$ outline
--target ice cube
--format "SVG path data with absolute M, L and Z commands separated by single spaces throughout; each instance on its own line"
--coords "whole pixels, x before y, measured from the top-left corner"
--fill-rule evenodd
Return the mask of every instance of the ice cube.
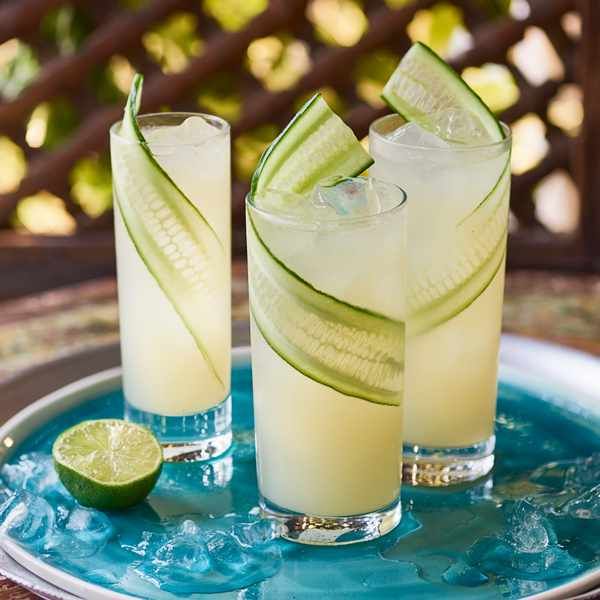
M 171 146 L 175 147 L 184 144 L 200 145 L 210 138 L 219 134 L 220 130 L 217 126 L 213 125 L 204 118 L 200 116 L 191 116 L 178 125 L 151 126 L 142 128 L 142 132 L 153 153 L 157 152 L 161 155 L 165 152 L 166 148 L 157 148 L 157 146 Z
M 322 182 L 314 188 L 312 198 L 312 205 L 315 209 L 323 211 L 321 215 L 313 215 L 318 220 L 326 220 L 339 217 L 356 217 L 377 215 L 384 210 L 392 208 L 403 201 L 403 192 L 396 185 L 368 177 L 333 177 Z
M 469 111 L 457 109 L 451 109 L 432 114 L 431 121 L 435 124 L 433 128 L 433 133 L 440 138 L 448 141 L 472 145 L 480 144 L 490 141 L 489 136 L 476 115 Z
M 551 524 L 540 511 L 527 500 L 520 500 L 514 504 L 507 514 L 505 529 L 500 536 L 484 537 L 471 546 L 467 552 L 467 560 L 470 565 L 476 567 L 485 573 L 505 577 L 520 577 L 533 580 L 542 580 L 573 575 L 585 568 L 580 561 L 570 555 L 559 543 L 555 532 Z
M 434 133 L 423 128 L 415 122 L 410 122 L 403 125 L 387 134 L 386 138 L 395 143 L 422 148 L 450 148 L 451 144 Z
M 0 533 L 5 533 L 22 544 L 38 549 L 44 549 L 53 531 L 55 523 L 55 513 L 47 501 L 27 491 L 20 491 L 7 500 L 0 508 Z
M 272 541 L 281 535 L 282 530 L 279 524 L 269 519 L 261 519 L 261 520 L 249 523 L 238 523 L 233 526 L 232 531 L 234 536 L 242 546 L 252 548 Z
M 486 575 L 468 564 L 464 560 L 459 559 L 447 568 L 442 575 L 442 579 L 449 584 L 470 587 L 474 587 L 485 584 L 490 579 Z
M 56 506 L 56 526 L 51 538 L 46 545 L 46 550 L 55 550 L 62 555 L 67 555 L 75 558 L 92 556 L 102 549 L 106 543 L 114 535 L 114 529 L 109 518 L 104 513 L 91 509 L 84 508 L 74 504 L 70 509 L 64 505 Z
M 213 593 L 243 588 L 271 576 L 281 567 L 281 551 L 276 544 L 270 543 L 277 537 L 274 525 L 263 520 L 236 522 L 234 518 L 223 518 L 205 520 L 201 525 L 189 518 L 181 522 L 162 522 L 167 532 L 144 532 L 141 541 L 132 546 L 121 543 L 122 547 L 135 553 L 139 558 L 131 568 L 139 577 L 162 590 L 178 593 Z
M 593 486 L 600 483 L 600 453 L 595 453 L 588 457 L 575 460 L 567 469 L 565 477 L 565 487 L 572 487 Z
M 313 194 L 313 203 L 315 207 L 333 208 L 338 215 L 345 216 L 353 214 L 358 212 L 366 207 L 368 202 L 368 197 L 366 193 L 365 180 L 358 178 L 335 177 L 320 183 L 315 188 Z
M 550 545 L 556 543 L 556 536 L 550 524 L 540 511 L 537 510 L 531 503 L 526 500 L 521 500 L 516 503 L 513 508 L 507 519 L 507 527 L 504 538 L 514 547 L 517 552 L 530 553 L 538 553 L 542 552 Z
M 36 494 L 44 495 L 52 492 L 58 489 L 63 490 L 54 467 L 52 459 L 48 454 L 37 452 L 31 452 L 20 456 L 16 463 L 5 464 L 0 471 L 0 475 L 8 487 L 15 491 L 24 489 Z
M 594 487 L 588 490 L 583 492 L 578 496 L 568 501 L 562 508 L 561 512 L 565 513 L 574 518 L 581 519 L 600 519 L 600 483 Z

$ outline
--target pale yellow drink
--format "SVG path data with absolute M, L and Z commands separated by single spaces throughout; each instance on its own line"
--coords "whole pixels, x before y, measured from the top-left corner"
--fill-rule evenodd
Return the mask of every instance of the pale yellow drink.
M 486 458 L 493 450 L 497 368 L 503 294 L 506 233 L 508 223 L 510 139 L 480 147 L 447 144 L 415 129 L 411 133 L 419 139 L 411 143 L 410 138 L 395 137 L 392 132 L 403 123 L 399 116 L 388 116 L 371 125 L 370 151 L 376 162 L 369 171 L 374 176 L 403 186 L 408 193 L 407 272 L 408 277 L 405 422 L 405 451 L 416 456 L 425 453 L 424 461 L 452 462 L 454 450 L 458 455 L 465 449 L 474 448 L 470 458 Z
M 397 502 L 400 484 L 401 418 L 400 393 L 396 405 L 387 405 L 346 394 L 305 374 L 303 362 L 282 358 L 263 336 L 256 320 L 252 318 L 252 361 L 259 489 L 263 498 L 270 506 L 313 517 L 338 517 L 371 513 L 382 510 Z M 324 207 L 308 207 L 286 214 L 257 209 L 248 201 L 248 242 L 251 312 L 255 312 L 262 300 L 255 287 L 262 285 L 257 264 L 258 241 L 251 228 L 250 219 L 276 259 L 314 288 L 343 302 L 401 321 L 403 288 L 402 263 L 404 212 L 399 189 L 396 195 L 365 209 L 361 217 L 343 217 Z M 335 318 L 326 335 L 311 342 L 310 348 L 328 348 L 329 364 L 349 359 L 339 351 Z M 312 336 L 310 298 L 305 313 L 297 315 L 292 308 L 287 311 L 290 326 Z M 403 340 L 400 336 L 395 352 L 401 362 Z M 369 368 L 362 362 L 357 358 L 357 368 Z M 370 343 L 366 334 L 363 343 Z
M 124 392 L 128 403 L 136 409 L 162 416 L 186 416 L 201 413 L 218 405 L 228 398 L 230 393 L 230 163 L 229 126 L 223 121 L 213 117 L 173 114 L 140 117 L 141 130 L 157 163 L 197 209 L 212 228 L 221 250 L 212 254 L 210 265 L 196 257 L 182 234 L 172 242 L 166 238 L 157 241 L 174 268 L 187 269 L 190 280 L 189 290 L 182 290 L 181 295 L 191 294 L 194 287 L 194 306 L 200 326 L 203 352 L 143 256 L 144 248 L 137 248 L 119 210 L 119 179 L 115 183 L 115 225 Z M 120 144 L 130 143 L 113 134 L 111 143 L 116 157 Z M 203 274 L 210 268 L 209 285 L 204 284 Z M 141 185 L 138 194 L 153 193 Z

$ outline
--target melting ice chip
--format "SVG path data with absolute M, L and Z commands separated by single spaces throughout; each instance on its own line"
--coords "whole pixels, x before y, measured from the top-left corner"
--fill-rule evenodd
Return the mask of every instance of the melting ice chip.
M 539 511 L 526 500 L 523 500 L 516 503 L 512 511 L 507 518 L 506 540 L 518 551 L 525 553 L 537 553 L 542 552 L 550 545 L 556 543 L 556 537 L 551 525 Z
M 178 125 L 151 126 L 142 128 L 143 135 L 151 146 L 161 145 L 202 144 L 208 139 L 219 134 L 220 129 L 201 116 L 191 116 Z
M 332 177 L 321 182 L 313 191 L 312 203 L 314 207 L 333 209 L 338 216 L 358 217 L 375 215 L 402 202 L 403 192 L 395 185 L 372 178 L 366 177 Z
M 392 142 L 422 148 L 450 148 L 450 144 L 433 133 L 423 128 L 415 122 L 409 122 L 388 133 L 386 137 Z
M 487 133 L 477 116 L 469 111 L 453 109 L 434 113 L 430 116 L 431 128 L 425 128 L 414 122 L 409 122 L 388 133 L 386 137 L 393 142 L 423 148 L 449 148 L 456 144 L 476 145 L 490 141 Z

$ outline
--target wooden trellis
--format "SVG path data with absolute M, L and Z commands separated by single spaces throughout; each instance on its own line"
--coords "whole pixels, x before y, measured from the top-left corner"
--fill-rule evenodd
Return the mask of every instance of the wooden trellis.
M 233 127 L 234 138 L 267 123 L 281 126 L 289 119 L 299 99 L 317 88 L 332 87 L 344 98 L 349 108 L 343 116 L 360 137 L 365 135 L 371 121 L 387 111 L 383 108 L 374 108 L 358 99 L 351 74 L 358 60 L 367 53 L 383 48 L 401 55 L 411 44 L 405 29 L 418 10 L 432 7 L 440 0 L 415 0 L 394 11 L 381 0 L 367 0 L 362 4 L 370 23 L 365 33 L 353 47 L 328 47 L 318 41 L 305 13 L 310 0 L 271 0 L 267 9 L 238 31 L 225 32 L 203 12 L 200 0 L 150 0 L 136 11 L 124 9 L 117 1 L 96 2 L 81 0 L 70 2 L 85 8 L 93 22 L 93 29 L 76 53 L 64 56 L 48 54 L 39 38 L 38 30 L 42 17 L 65 0 L 0 0 L 0 43 L 17 36 L 40 50 L 43 66 L 35 79 L 13 100 L 0 102 L 0 134 L 9 136 L 27 154 L 28 170 L 16 191 L 0 195 L 0 298 L 114 271 L 114 256 L 110 213 L 91 219 L 71 197 L 68 174 L 82 156 L 107 150 L 109 125 L 118 119 L 123 108 L 118 104 L 101 104 L 91 96 L 82 83 L 91 72 L 119 53 L 146 74 L 142 111 L 155 111 L 167 105 L 173 109 L 199 110 L 191 95 L 214 75 L 227 70 L 242 81 L 243 99 L 242 112 Z M 531 14 L 523 20 L 506 17 L 490 20 L 478 0 L 453 0 L 463 11 L 465 23 L 473 36 L 473 47 L 451 61 L 458 70 L 491 62 L 507 65 L 519 87 L 520 99 L 500 116 L 509 124 L 527 113 L 536 113 L 546 125 L 550 149 L 539 165 L 513 178 L 512 210 L 520 226 L 510 241 L 509 260 L 512 266 L 600 269 L 600 17 L 599 0 L 528 0 Z M 276 92 L 267 90 L 243 68 L 248 46 L 253 40 L 286 32 L 310 46 L 312 64 L 308 72 L 289 88 Z M 198 15 L 199 33 L 206 42 L 201 55 L 192 58 L 181 72 L 166 75 L 146 57 L 141 40 L 146 31 L 181 9 Z M 550 234 L 536 218 L 531 192 L 539 181 L 557 169 L 566 169 L 576 182 L 581 198 L 581 223 L 571 236 Z M 75 235 L 64 237 L 35 236 L 12 232 L 8 224 L 19 199 L 45 189 L 64 199 L 78 226 Z M 25 122 L 37 104 L 65 94 L 81 105 L 84 118 L 66 141 L 52 150 L 33 150 L 25 143 Z M 544 29 L 561 58 L 565 74 L 563 82 L 551 80 L 533 87 L 507 59 L 508 49 L 518 42 L 531 25 Z M 580 136 L 572 139 L 550 122 L 546 116 L 548 104 L 564 82 L 578 82 L 584 90 L 584 121 Z M 248 183 L 235 180 L 233 206 L 234 254 L 244 254 L 243 201 Z M 566 35 L 559 23 L 564 14 L 576 11 L 584 25 L 579 43 Z

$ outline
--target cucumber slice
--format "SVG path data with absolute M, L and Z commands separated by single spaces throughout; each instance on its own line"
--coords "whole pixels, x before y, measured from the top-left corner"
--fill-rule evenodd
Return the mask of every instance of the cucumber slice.
M 276 257 L 261 238 L 249 212 L 247 218 L 248 253 L 251 313 L 260 332 L 271 348 L 292 367 L 312 379 L 344 394 L 380 404 L 397 406 L 401 402 L 403 386 L 404 324 L 374 312 L 351 305 L 315 288 L 291 270 Z
M 459 314 L 479 297 L 491 283 L 504 262 L 506 248 L 508 197 L 510 189 L 510 160 L 504 168 L 501 176 L 495 186 L 482 202 L 464 219 L 457 226 L 457 243 L 455 253 L 448 257 L 446 270 L 435 274 L 427 273 L 421 277 L 415 275 L 408 295 L 409 331 L 411 335 L 423 333 Z M 445 273 L 441 277 L 438 273 Z
M 424 128 L 434 132 L 446 113 L 451 110 L 465 111 L 471 118 L 462 131 L 457 131 L 450 137 L 452 141 L 467 143 L 501 141 L 505 136 L 497 119 L 481 99 L 450 66 L 426 45 L 416 42 L 406 53 L 384 87 L 382 97 L 387 104 L 407 121 L 414 121 Z M 472 130 L 474 126 L 482 135 L 474 138 Z
M 220 268 L 226 253 L 217 235 L 195 205 L 190 201 L 153 157 L 136 120 L 141 98 L 143 77 L 136 74 L 126 106 L 120 132 L 122 139 L 115 139 L 111 145 L 111 154 L 116 203 L 130 237 L 140 257 L 182 320 L 215 377 L 225 389 L 224 379 L 227 374 L 218 372 L 203 342 L 203 333 L 206 317 L 197 310 L 200 299 L 213 294 L 223 287 L 224 269 Z
M 387 317 L 347 303 L 319 290 L 296 274 L 271 251 L 248 211 L 247 216 L 247 239 L 251 312 L 258 329 L 273 351 L 295 369 L 310 378 L 342 393 L 375 403 L 398 406 L 401 402 L 403 386 L 404 324 Z M 290 194 L 307 196 L 324 178 L 337 177 L 336 182 L 363 172 L 373 161 L 349 128 L 329 107 L 318 93 L 309 100 L 263 154 L 252 180 L 251 197 L 255 206 L 261 207 L 270 191 L 276 190 L 275 197 L 285 197 Z
M 352 176 L 360 174 L 372 164 L 373 160 L 356 138 L 353 132 L 327 104 L 318 92 L 306 102 L 286 127 L 263 153 L 252 179 L 251 194 L 259 204 L 261 194 L 270 189 L 301 195 L 309 193 L 324 178 L 331 175 Z

